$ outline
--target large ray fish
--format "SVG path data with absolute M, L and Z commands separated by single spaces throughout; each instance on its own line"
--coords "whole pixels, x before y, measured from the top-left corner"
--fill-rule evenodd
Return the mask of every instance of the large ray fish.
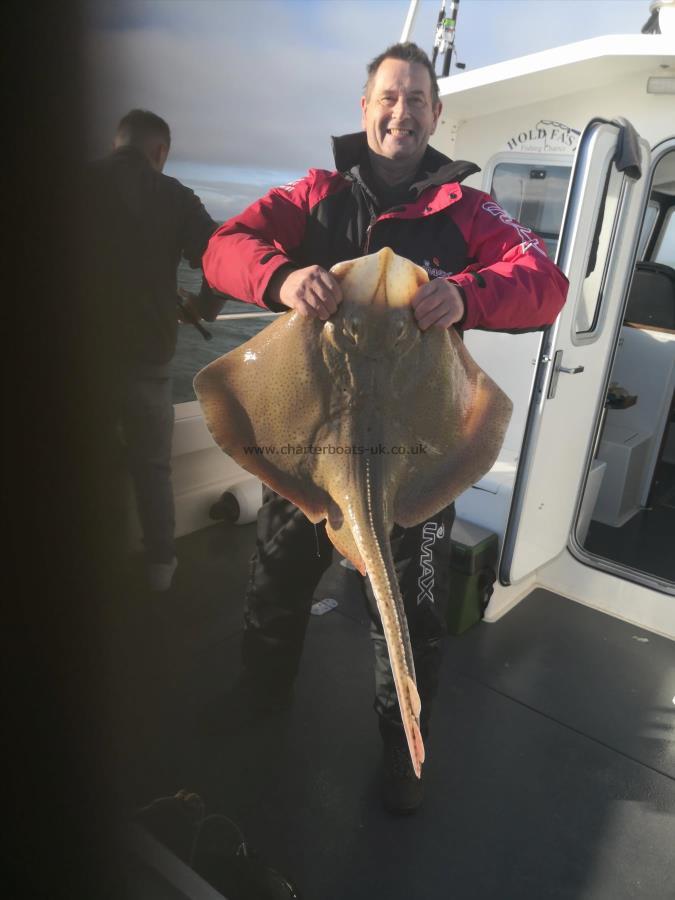
M 420 728 L 420 704 L 404 607 L 395 573 L 388 537 L 395 523 L 409 528 L 433 516 L 490 469 L 498 454 L 511 413 L 511 401 L 472 360 L 454 329 L 431 329 L 423 333 L 415 323 L 410 302 L 418 287 L 429 279 L 424 270 L 386 248 L 378 253 L 336 265 L 330 270 L 341 283 L 344 302 L 326 323 L 289 311 L 249 341 L 204 368 L 195 378 L 195 387 L 208 426 L 217 444 L 243 467 L 300 508 L 312 523 L 327 520 L 327 533 L 339 552 L 370 578 L 382 620 L 404 728 L 415 772 L 419 778 L 425 753 Z

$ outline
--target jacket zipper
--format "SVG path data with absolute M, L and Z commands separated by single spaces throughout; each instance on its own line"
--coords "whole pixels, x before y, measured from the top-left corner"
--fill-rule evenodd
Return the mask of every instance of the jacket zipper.
M 366 255 L 369 251 L 370 241 L 372 229 L 378 218 L 373 204 L 370 199 L 368 187 L 359 179 L 357 183 L 358 183 L 363 193 L 365 202 L 370 219 L 365 234 L 365 239 L 362 246 L 362 255 Z
M 377 220 L 377 216 L 371 214 L 370 224 L 367 226 L 364 244 L 363 243 L 362 254 L 364 255 L 368 254 L 372 229 Z

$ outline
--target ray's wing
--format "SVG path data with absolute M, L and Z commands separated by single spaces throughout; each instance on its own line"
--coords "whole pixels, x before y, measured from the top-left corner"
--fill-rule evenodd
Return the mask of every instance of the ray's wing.
M 321 357 L 319 334 L 322 323 L 292 312 L 279 318 L 249 341 L 211 363 L 196 375 L 194 385 L 208 427 L 217 444 L 241 466 L 302 509 L 311 521 L 318 522 L 330 511 L 330 497 L 312 480 L 313 458 L 306 450 L 330 415 L 331 383 Z
M 454 329 L 428 332 L 420 346 L 417 360 L 408 360 L 409 380 L 406 385 L 405 417 L 393 418 L 391 443 L 420 448 L 418 453 L 408 452 L 399 477 L 394 509 L 394 520 L 403 527 L 411 527 L 437 513 L 489 470 L 497 458 L 512 411 L 512 402 L 473 361 Z
M 329 538 L 333 545 L 343 557 L 351 562 L 362 575 L 366 575 L 366 567 L 357 547 L 351 530 L 347 522 L 342 521 L 332 524 L 327 521 L 326 530 Z

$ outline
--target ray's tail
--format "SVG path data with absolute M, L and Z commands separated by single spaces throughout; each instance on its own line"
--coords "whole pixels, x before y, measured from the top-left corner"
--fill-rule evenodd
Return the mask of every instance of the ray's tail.
M 356 544 L 366 567 L 381 618 L 405 733 L 414 770 L 419 779 L 425 756 L 425 752 L 420 726 L 421 703 L 416 684 L 412 651 L 403 601 L 399 588 L 389 540 L 390 529 L 387 525 L 388 516 L 383 508 L 375 508 L 373 502 L 374 490 L 370 460 L 366 457 L 365 472 L 365 481 L 355 500 L 359 505 L 363 504 L 363 510 L 352 510 L 351 525 Z

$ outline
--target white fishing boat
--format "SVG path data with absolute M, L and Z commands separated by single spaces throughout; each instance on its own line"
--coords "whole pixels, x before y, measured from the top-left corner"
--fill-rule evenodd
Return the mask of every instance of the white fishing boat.
M 675 825 L 673 705 L 675 701 L 675 422 L 675 3 L 661 0 L 650 11 L 664 33 L 607 35 L 440 79 L 443 114 L 432 144 L 451 157 L 477 162 L 482 170 L 466 182 L 491 194 L 507 214 L 542 236 L 570 281 L 569 298 L 556 323 L 545 331 L 520 334 L 468 331 L 464 340 L 474 358 L 514 401 L 514 412 L 498 461 L 486 475 L 457 499 L 457 558 L 483 544 L 497 547 L 493 578 L 466 572 L 467 606 L 488 601 L 481 623 L 461 622 L 450 638 L 430 743 L 425 807 L 407 824 L 384 818 L 370 783 L 380 754 L 368 690 L 372 677 L 371 652 L 355 574 L 335 564 L 317 594 L 289 729 L 272 723 L 218 745 L 189 736 L 174 706 L 217 694 L 237 674 L 244 590 L 262 486 L 215 447 L 195 399 L 177 404 L 173 463 L 180 559 L 171 598 L 161 601 L 172 630 L 167 640 L 181 661 L 169 679 L 174 704 L 139 743 L 135 789 L 140 800 L 196 785 L 212 808 L 232 815 L 308 898 L 360 900 L 386 898 L 493 900 L 556 898 L 665 900 L 672 896 Z M 143 833 L 136 848 L 145 865 L 186 896 L 213 896 L 194 872 Z M 147 653 L 162 658 L 147 627 Z M 238 321 L 225 308 L 219 330 Z M 409 35 L 416 4 L 412 2 L 402 39 Z
M 239 673 L 243 607 L 261 487 L 215 446 L 189 390 L 191 371 L 204 365 L 187 352 L 176 361 L 188 387 L 177 402 L 173 468 L 178 518 L 178 565 L 171 590 L 153 596 L 118 539 L 117 443 L 109 437 L 108 373 L 98 371 L 106 328 L 90 330 L 95 293 L 76 289 L 83 260 L 76 192 L 81 101 L 90 84 L 77 80 L 82 3 L 17 6 L 10 17 L 9 168 L 19 201 L 8 208 L 11 272 L 23 275 L 20 289 L 10 283 L 5 305 L 6 536 L 5 746 L 8 895 L 13 897 L 260 900 L 672 900 L 675 881 L 675 528 L 673 524 L 675 299 L 675 1 L 644 0 L 644 18 L 663 33 L 609 35 L 441 78 L 444 113 L 433 142 L 440 150 L 482 166 L 468 184 L 487 190 L 508 214 L 541 234 L 570 279 L 569 300 L 554 326 L 539 334 L 465 333 L 469 352 L 514 400 L 514 414 L 497 464 L 457 500 L 456 567 L 467 590 L 445 645 L 423 772 L 425 800 L 414 817 L 396 819 L 382 810 L 378 779 L 382 745 L 372 704 L 372 645 L 360 578 L 336 559 L 317 589 L 292 707 L 240 730 L 206 733 L 204 705 L 225 719 L 223 694 Z M 183 37 L 193 42 L 181 4 L 105 4 L 116 34 L 134 23 L 141 40 L 154 34 L 178 67 L 186 58 L 163 24 L 153 30 L 149 8 L 171 11 Z M 270 319 L 234 319 L 231 303 L 201 350 L 218 355 L 243 323 Z M 205 53 L 197 70 L 234 93 L 237 65 Z M 169 90 L 177 67 L 153 66 L 153 75 Z M 251 3 L 259 26 L 274 30 L 274 18 Z M 459 572 L 464 551 L 481 569 Z M 211 4 L 185 4 L 194 9 L 208 22 Z M 583 15 L 585 4 L 568 0 L 571 15 Z M 453 0 L 442 33 L 452 37 Z
M 545 332 L 515 335 L 470 331 L 464 340 L 476 360 L 512 398 L 515 411 L 499 458 L 490 473 L 457 500 L 458 517 L 496 533 L 500 548 L 499 578 L 484 618 L 495 621 L 539 585 L 661 634 L 675 638 L 675 612 L 671 541 L 675 543 L 673 390 L 675 382 L 675 321 L 673 317 L 675 166 L 675 35 L 664 33 L 600 37 L 440 79 L 443 114 L 432 143 L 449 157 L 476 161 L 482 170 L 465 182 L 491 194 L 509 214 L 541 235 L 571 281 L 568 301 L 556 324 Z M 260 486 L 215 447 L 196 401 L 177 404 L 173 463 L 179 536 L 211 524 L 210 512 L 224 492 L 241 501 L 240 521 L 251 521 L 260 498 Z M 616 166 L 617 152 L 633 125 L 635 157 L 622 172 Z M 648 532 L 650 544 L 641 561 L 639 547 Z M 264 324 L 266 313 L 252 312 Z

